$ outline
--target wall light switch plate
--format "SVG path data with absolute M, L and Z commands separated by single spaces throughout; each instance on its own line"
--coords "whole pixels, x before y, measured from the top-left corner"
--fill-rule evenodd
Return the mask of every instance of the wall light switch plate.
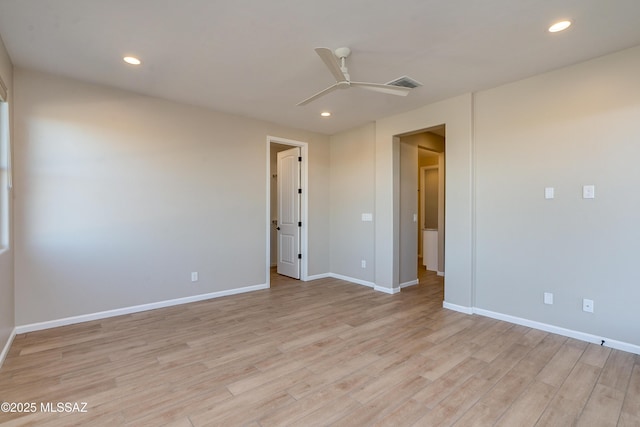
M 583 199 L 594 199 L 595 197 L 595 186 L 593 185 L 584 185 L 583 188 Z
M 199 279 L 198 272 L 192 272 L 191 275 L 191 281 L 194 282 L 198 281 Z
M 544 193 L 545 199 L 554 199 L 554 187 L 546 187 Z
M 544 295 L 544 304 L 552 305 L 553 303 L 553 293 L 547 292 L 545 292 Z
M 369 222 L 373 221 L 373 217 L 372 213 L 362 213 L 362 215 L 361 217 L 363 222 Z

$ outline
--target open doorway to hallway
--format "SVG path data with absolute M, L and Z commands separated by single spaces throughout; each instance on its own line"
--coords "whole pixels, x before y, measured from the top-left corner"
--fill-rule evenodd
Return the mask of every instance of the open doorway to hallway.
M 400 199 L 399 246 L 400 257 L 399 262 L 399 282 L 401 287 L 424 282 L 428 276 L 444 276 L 445 272 L 444 246 L 445 240 L 445 124 L 399 136 L 399 159 L 400 163 L 399 184 Z

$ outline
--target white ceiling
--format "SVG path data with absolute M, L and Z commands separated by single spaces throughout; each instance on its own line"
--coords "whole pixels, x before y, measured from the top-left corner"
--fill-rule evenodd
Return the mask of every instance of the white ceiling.
M 481 90 L 640 44 L 640 0 L 268 0 L 0 0 L 0 34 L 15 65 L 44 71 L 227 112 L 327 134 L 332 134 L 374 120 L 467 92 Z M 356 89 L 336 91 L 302 108 L 296 103 L 333 83 L 333 78 L 313 49 L 317 47 L 337 48 L 345 45 L 353 49 L 348 64 L 352 80 L 384 83 L 405 74 L 425 84 L 404 98 Z M 572 18 L 574 25 L 563 33 L 549 34 L 546 27 L 560 18 Z M 134 68 L 120 60 L 126 53 L 140 56 L 144 65 Z M 318 116 L 325 109 L 334 114 L 328 119 Z

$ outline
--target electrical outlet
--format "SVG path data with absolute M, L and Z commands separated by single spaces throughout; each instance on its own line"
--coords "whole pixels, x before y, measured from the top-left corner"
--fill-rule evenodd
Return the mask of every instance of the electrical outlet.
M 583 311 L 593 313 L 594 311 L 594 301 L 589 299 L 583 299 Z
M 198 273 L 199 272 L 192 272 L 191 275 L 191 281 L 193 282 L 197 282 L 199 280 Z
M 366 268 L 366 260 L 361 260 L 361 268 L 364 269 Z
M 544 304 L 552 305 L 553 303 L 553 293 L 548 292 L 544 292 Z

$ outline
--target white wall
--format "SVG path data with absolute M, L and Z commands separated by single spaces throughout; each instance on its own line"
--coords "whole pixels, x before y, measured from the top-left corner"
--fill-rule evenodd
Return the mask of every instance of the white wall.
M 13 258 L 14 254 L 11 240 L 8 248 L 0 249 L 0 355 L 11 336 L 15 326 L 14 309 L 14 277 Z M 8 89 L 8 100 L 11 108 L 13 101 L 13 66 L 2 41 L 0 38 L 0 77 Z M 11 200 L 9 200 L 9 234 L 11 239 L 12 219 Z M 10 121 L 12 112 L 10 111 Z M 0 364 L 2 360 L 0 356 Z
M 22 325 L 265 283 L 266 185 L 265 141 L 268 135 L 309 142 L 309 275 L 329 272 L 329 187 L 328 183 L 329 137 L 253 120 L 233 116 L 31 71 L 18 69 L 15 74 L 15 142 L 16 323 Z M 199 271 L 200 282 L 190 283 L 190 271 Z
M 637 264 L 640 251 L 640 192 L 637 187 L 640 179 L 640 46 L 632 49 L 479 93 L 475 96 L 476 197 L 477 251 L 476 266 L 476 306 L 488 310 L 640 345 L 640 271 Z M 596 199 L 582 200 L 582 187 L 585 183 L 596 185 Z M 582 298 L 595 300 L 595 312 L 591 314 L 582 311 Z M 544 291 L 554 292 L 554 305 L 543 305 Z M 544 189 L 555 186 L 555 200 L 544 200 Z
M 374 213 L 375 125 L 371 123 L 350 131 L 335 135 L 331 137 L 330 161 L 331 167 L 330 181 L 331 231 L 331 272 L 370 283 L 374 283 L 374 223 L 361 221 L 361 213 Z M 365 269 L 360 268 L 362 259 L 368 264 Z

